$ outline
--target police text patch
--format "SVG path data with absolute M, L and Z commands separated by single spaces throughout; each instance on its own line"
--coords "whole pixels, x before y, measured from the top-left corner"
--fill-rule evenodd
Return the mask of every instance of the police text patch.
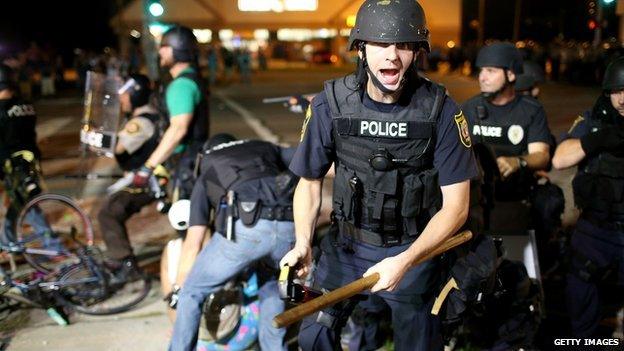
M 459 136 L 462 143 L 465 147 L 470 148 L 472 144 L 471 141 L 470 134 L 467 121 L 462 111 L 461 110 L 458 114 L 454 116 L 454 120 L 457 126 L 459 132 Z
M 409 131 L 409 124 L 406 122 L 375 121 L 373 120 L 361 120 L 360 122 L 358 135 L 362 136 L 373 137 L 398 138 L 407 138 Z

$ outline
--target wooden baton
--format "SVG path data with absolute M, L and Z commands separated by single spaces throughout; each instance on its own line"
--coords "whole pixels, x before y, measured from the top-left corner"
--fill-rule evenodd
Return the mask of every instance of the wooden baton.
M 307 316 L 343 300 L 347 299 L 373 287 L 380 278 L 378 273 L 373 274 L 362 278 L 309 301 L 286 311 L 276 316 L 273 320 L 273 326 L 277 328 L 285 327 L 302 319 Z M 472 234 L 468 229 L 450 238 L 426 255 L 416 261 L 414 265 L 419 264 L 451 249 L 466 242 L 472 238 Z

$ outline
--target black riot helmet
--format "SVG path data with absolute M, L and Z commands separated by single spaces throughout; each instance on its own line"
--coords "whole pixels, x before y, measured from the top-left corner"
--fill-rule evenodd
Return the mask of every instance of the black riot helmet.
M 208 139 L 204 145 L 203 149 L 206 151 L 218 145 L 227 143 L 238 140 L 233 135 L 226 133 L 220 133 L 215 135 Z
M 619 57 L 613 61 L 607 66 L 603 80 L 602 85 L 602 89 L 606 91 L 618 90 L 624 88 L 624 57 Z
M 191 29 L 183 26 L 174 26 L 165 32 L 162 37 L 160 45 L 163 46 L 168 46 L 172 47 L 175 62 L 193 62 L 196 60 L 198 51 L 198 44 L 196 38 Z
M 516 76 L 523 73 L 523 60 L 521 54 L 512 43 L 506 42 L 497 42 L 480 49 L 476 61 L 476 65 L 478 68 L 489 67 L 496 67 L 512 71 Z
M 525 91 L 530 89 L 544 82 L 545 81 L 545 77 L 543 69 L 535 62 L 531 61 L 525 61 L 523 64 L 523 73 L 517 76 L 516 82 L 514 87 L 516 91 Z
M 415 0 L 366 0 L 361 6 L 358 11 L 355 25 L 351 32 L 348 45 L 349 50 L 352 50 L 356 45 L 358 41 L 366 42 L 395 43 L 412 42 L 421 44 L 429 53 L 430 49 L 429 36 L 429 31 L 426 26 L 426 20 L 424 11 L 420 4 Z
M 144 75 L 140 74 L 132 74 L 124 84 L 119 90 L 119 94 L 128 93 L 129 95 L 131 104 L 133 109 L 146 105 L 149 101 L 152 91 L 151 87 L 151 83 L 148 77 Z
M 1 63 L 0 64 L 0 90 L 2 90 L 7 89 L 12 87 L 14 83 L 14 76 L 13 71 L 8 65 Z

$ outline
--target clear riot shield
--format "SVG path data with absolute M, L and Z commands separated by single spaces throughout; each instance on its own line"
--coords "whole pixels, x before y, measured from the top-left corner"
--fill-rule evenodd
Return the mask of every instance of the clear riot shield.
M 118 129 L 120 122 L 120 108 L 118 91 L 121 85 L 121 79 L 118 77 L 111 77 L 95 72 L 89 71 L 87 74 L 84 101 L 84 112 L 80 137 L 81 143 L 90 150 L 99 154 L 103 154 L 109 157 L 113 157 L 116 143 Z

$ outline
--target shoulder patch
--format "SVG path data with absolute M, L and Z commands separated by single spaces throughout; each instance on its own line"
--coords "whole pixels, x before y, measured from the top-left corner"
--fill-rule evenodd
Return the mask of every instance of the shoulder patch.
M 575 129 L 578 124 L 585 120 L 583 116 L 581 115 L 579 115 L 574 121 L 572 125 L 568 131 L 567 133 L 570 134 Z
M 129 121 L 126 125 L 124 129 L 129 134 L 134 134 L 138 133 L 141 129 L 138 123 L 137 123 L 133 121 Z
M 471 139 L 469 131 L 468 124 L 464 115 L 461 110 L 457 115 L 454 116 L 454 120 L 457 126 L 459 134 L 459 137 L 462 143 L 466 148 L 470 148 L 472 145 Z
M 300 138 L 300 142 L 302 142 L 304 138 L 310 118 L 312 117 L 312 112 L 311 105 L 307 107 L 305 118 L 302 125 L 301 133 Z

